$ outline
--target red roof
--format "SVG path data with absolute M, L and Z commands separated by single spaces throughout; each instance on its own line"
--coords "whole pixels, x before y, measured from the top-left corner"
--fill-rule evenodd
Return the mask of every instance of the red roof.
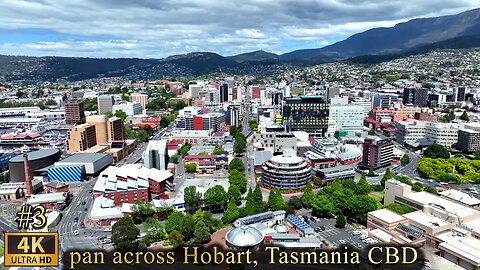
M 217 155 L 211 154 L 213 155 L 188 155 L 183 158 L 185 159 L 204 159 L 213 158 L 217 158 Z

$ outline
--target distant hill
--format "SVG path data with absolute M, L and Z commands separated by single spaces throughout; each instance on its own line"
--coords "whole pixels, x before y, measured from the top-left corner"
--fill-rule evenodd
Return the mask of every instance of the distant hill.
M 461 49 L 480 48 L 480 35 L 474 35 L 470 36 L 464 36 L 433 43 L 416 47 L 397 54 L 389 54 L 367 55 L 359 56 L 347 59 L 346 61 L 354 63 L 363 64 L 375 64 L 409 56 L 414 55 L 424 54 L 438 49 Z
M 243 62 L 253 61 L 274 60 L 279 59 L 279 57 L 277 54 L 266 52 L 262 50 L 257 50 L 259 51 L 250 52 L 228 57 L 230 59 L 240 63 Z
M 317 57 L 324 57 L 336 59 L 343 59 L 362 55 L 385 54 L 394 54 L 423 45 L 463 36 L 477 35 L 480 34 L 480 9 L 475 9 L 455 15 L 446 16 L 431 18 L 425 18 L 413 19 L 407 22 L 397 24 L 393 27 L 385 28 L 374 28 L 361 33 L 355 34 L 344 40 L 322 48 L 317 49 L 299 50 L 281 55 L 279 59 L 290 60 L 308 60 Z

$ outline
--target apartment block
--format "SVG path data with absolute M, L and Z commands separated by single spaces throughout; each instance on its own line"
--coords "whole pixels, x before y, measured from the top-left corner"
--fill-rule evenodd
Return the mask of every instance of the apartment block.
M 87 124 L 83 124 L 71 128 L 67 133 L 67 154 L 69 154 L 85 150 L 96 145 L 97 143 L 95 126 Z
M 84 110 L 84 106 L 83 102 L 76 100 L 70 100 L 65 103 L 64 108 L 65 106 L 65 119 L 67 124 L 73 124 L 79 121 L 83 118 L 85 117 Z

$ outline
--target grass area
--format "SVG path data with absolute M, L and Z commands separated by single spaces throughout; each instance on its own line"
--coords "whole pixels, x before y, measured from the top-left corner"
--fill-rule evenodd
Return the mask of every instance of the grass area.
M 0 257 L 4 256 L 4 249 L 0 248 Z
M 376 200 L 377 202 L 377 209 L 380 209 L 384 207 L 382 201 L 383 203 L 383 199 L 384 193 L 383 191 L 379 192 L 371 192 L 367 195 L 370 197 Z

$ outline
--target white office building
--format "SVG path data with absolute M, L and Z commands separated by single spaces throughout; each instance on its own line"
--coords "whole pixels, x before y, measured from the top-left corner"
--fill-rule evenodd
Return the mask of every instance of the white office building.
M 355 105 L 350 104 L 346 105 L 330 105 L 330 119 L 335 121 L 336 125 L 336 131 L 361 131 L 363 128 L 364 111 L 364 107 L 360 105 Z
M 120 110 L 124 111 L 127 115 L 127 116 L 131 116 L 142 113 L 142 107 L 140 103 L 136 102 L 122 102 L 118 104 L 112 106 L 112 112 L 114 115 L 116 111 Z
M 421 138 L 426 138 L 430 139 L 436 143 L 444 146 L 449 148 L 458 141 L 458 133 L 459 125 L 455 123 L 447 123 L 424 121 L 415 121 L 411 122 L 407 121 L 396 121 L 396 127 L 395 136 L 398 143 L 403 144 L 410 144 Z
M 150 140 L 146 149 L 143 154 L 143 163 L 144 167 L 151 169 L 151 168 L 155 168 L 161 170 L 166 170 L 168 163 L 167 144 L 167 140 L 152 140 L 151 142 Z

